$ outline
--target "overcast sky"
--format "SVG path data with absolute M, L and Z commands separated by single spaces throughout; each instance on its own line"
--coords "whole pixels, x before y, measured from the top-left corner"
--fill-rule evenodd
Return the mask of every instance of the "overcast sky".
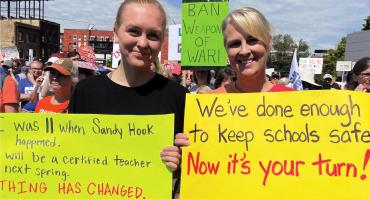
M 291 34 L 295 40 L 303 39 L 308 42 L 311 52 L 315 49 L 324 49 L 335 48 L 341 37 L 345 36 L 350 33 L 360 31 L 365 18 L 370 14 L 370 0 L 229 0 L 229 10 L 233 10 L 240 7 L 246 6 L 253 7 L 261 11 L 265 15 L 272 25 L 274 30 L 274 34 Z M 104 30 L 111 30 L 114 22 L 115 15 L 121 0 L 78 0 L 74 1 L 66 0 L 53 0 L 55 1 L 45 2 L 45 18 L 61 24 L 61 32 L 64 29 L 85 29 L 93 24 L 95 29 Z M 160 0 L 167 13 L 169 24 L 181 24 L 181 0 Z

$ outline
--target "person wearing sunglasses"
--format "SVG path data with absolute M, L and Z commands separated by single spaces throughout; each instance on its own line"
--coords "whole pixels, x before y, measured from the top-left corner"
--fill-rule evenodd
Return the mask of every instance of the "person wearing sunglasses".
M 356 62 L 356 63 L 353 68 L 352 73 L 353 71 L 352 78 L 353 81 L 352 81 L 354 85 L 352 87 L 355 91 L 370 92 L 370 57 L 365 57 Z
M 53 94 L 50 96 L 46 97 L 39 101 L 36 107 L 35 112 L 40 113 L 63 113 L 67 112 L 70 99 L 74 85 L 74 77 L 78 76 L 78 71 L 76 67 L 74 67 L 72 59 L 67 58 L 61 58 L 54 63 L 50 66 L 45 68 L 45 71 L 50 71 L 49 78 L 50 84 L 50 88 Z
M 30 69 L 27 74 L 26 78 L 20 79 L 18 81 L 18 90 L 20 94 L 21 106 L 21 111 L 24 112 L 34 112 L 38 99 L 38 98 L 33 97 L 38 95 L 38 87 L 39 87 L 36 80 L 40 77 L 42 76 L 43 68 L 44 66 L 42 62 L 38 61 L 32 61 L 30 65 Z

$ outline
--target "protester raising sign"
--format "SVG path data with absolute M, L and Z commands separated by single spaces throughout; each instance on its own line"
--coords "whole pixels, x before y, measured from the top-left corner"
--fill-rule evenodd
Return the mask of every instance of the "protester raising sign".
M 222 19 L 228 14 L 228 1 L 223 2 L 202 2 L 182 3 L 182 23 L 181 46 L 181 60 L 182 66 L 218 66 L 225 67 L 227 62 L 227 56 L 224 47 L 221 26 Z
M 171 198 L 172 174 L 162 161 L 159 155 L 164 146 L 171 146 L 173 142 L 173 136 L 164 135 L 172 135 L 174 115 L 138 116 L 86 115 L 68 114 L 19 114 L 2 114 L 0 120 L 1 124 L 0 131 L 0 169 L 0 198 L 139 198 Z
M 84 46 L 78 49 L 79 54 L 80 52 L 81 59 L 82 59 L 88 62 L 95 64 L 96 58 L 94 51 L 94 48 L 90 46 Z
M 349 198 L 364 199 L 369 197 L 368 192 L 370 185 L 370 122 L 370 95 L 366 93 L 347 91 L 307 91 L 303 92 L 259 93 L 239 94 L 187 95 L 184 132 L 189 134 L 190 146 L 183 148 L 181 198 L 199 199 L 204 198 L 220 199 L 229 198 L 237 199 L 250 198 L 314 198 L 318 199 L 331 198 Z

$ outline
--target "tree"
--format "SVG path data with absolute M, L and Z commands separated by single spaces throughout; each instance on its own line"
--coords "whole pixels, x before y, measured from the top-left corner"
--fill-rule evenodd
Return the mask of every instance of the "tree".
M 289 34 L 281 35 L 283 34 L 279 34 L 273 37 L 273 44 L 272 46 L 275 51 L 277 51 L 277 55 L 284 56 L 292 52 L 295 46 L 295 44 L 293 39 Z
M 346 43 L 346 37 L 342 37 L 341 40 L 337 46 L 336 49 L 331 49 L 329 50 L 327 55 L 324 56 L 323 70 L 323 74 L 327 73 L 334 74 L 336 73 L 336 62 L 344 60 Z
M 272 38 L 273 43 L 272 48 L 273 46 L 273 52 L 270 56 L 269 59 L 269 63 L 271 63 L 271 67 L 273 67 L 278 71 L 284 75 L 286 75 L 289 73 L 293 52 L 296 47 L 297 49 L 297 53 L 299 57 L 308 57 L 309 55 L 309 47 L 307 43 L 307 42 L 302 39 L 301 39 L 296 43 L 292 37 L 292 36 L 288 34 L 282 35 L 283 34 L 280 34 L 273 36 L 273 40 Z
M 298 44 L 294 47 L 297 48 L 297 53 L 299 57 L 308 57 L 309 55 L 309 47 L 307 42 L 302 39 L 301 38 L 298 42 Z
M 364 23 L 363 26 L 362 31 L 369 30 L 370 30 L 370 15 L 368 15 L 367 19 L 363 20 L 365 21 L 365 25 Z

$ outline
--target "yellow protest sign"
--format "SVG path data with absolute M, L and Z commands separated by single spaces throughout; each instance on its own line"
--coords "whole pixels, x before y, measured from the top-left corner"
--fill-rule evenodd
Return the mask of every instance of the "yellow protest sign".
M 0 198 L 136 198 L 171 198 L 172 174 L 162 161 L 160 157 L 160 152 L 164 147 L 173 145 L 173 128 L 174 118 L 173 114 L 166 115 L 144 116 L 53 114 L 1 114 L 0 123 L 0 136 L 1 140 L 0 151 L 1 160 L 0 165 Z
M 188 134 L 191 143 L 189 147 L 184 147 L 182 155 L 182 171 L 181 198 L 188 199 L 206 198 L 219 199 L 230 198 L 234 199 L 257 198 L 305 198 L 309 199 L 340 198 L 351 198 L 362 199 L 369 198 L 370 176 L 370 94 L 366 93 L 346 91 L 303 91 L 295 92 L 233 94 L 187 95 L 184 132 Z

